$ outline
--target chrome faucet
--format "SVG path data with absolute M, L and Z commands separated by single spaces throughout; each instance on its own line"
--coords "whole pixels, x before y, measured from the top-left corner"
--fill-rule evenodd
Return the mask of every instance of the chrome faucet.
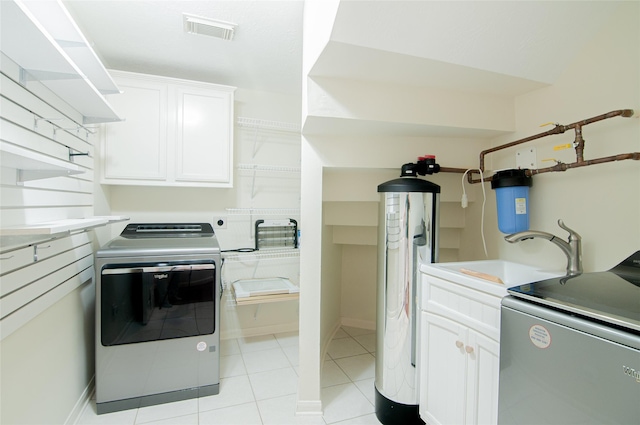
M 567 276 L 582 274 L 582 263 L 581 238 L 579 234 L 565 225 L 561 218 L 558 222 L 559 227 L 569 232 L 568 243 L 550 233 L 532 230 L 520 232 L 505 236 L 506 242 L 514 243 L 529 239 L 538 238 L 546 239 L 555 244 L 564 252 L 568 259 L 567 266 Z

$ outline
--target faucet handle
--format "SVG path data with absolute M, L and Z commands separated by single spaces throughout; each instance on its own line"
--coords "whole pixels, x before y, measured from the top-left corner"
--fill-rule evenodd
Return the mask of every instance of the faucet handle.
M 558 222 L 559 227 L 563 229 L 569 233 L 569 241 L 574 240 L 581 240 L 581 237 L 577 232 L 570 228 L 565 225 L 562 219 L 559 219 Z

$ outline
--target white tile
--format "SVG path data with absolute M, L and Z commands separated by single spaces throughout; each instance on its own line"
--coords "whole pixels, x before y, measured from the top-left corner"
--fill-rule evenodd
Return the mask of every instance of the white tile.
M 354 382 L 354 383 L 368 400 L 375 405 L 375 378 L 370 378 L 368 379 L 362 380 Z
M 147 422 L 143 425 L 198 425 L 199 422 L 198 413 L 190 415 L 169 418 L 151 422 Z
M 248 374 L 251 374 L 271 370 L 280 369 L 292 366 L 282 349 L 278 347 L 279 348 L 252 352 L 247 352 L 242 354 L 246 369 Z
M 369 334 L 354 336 L 354 339 L 365 348 L 368 352 L 372 353 L 376 351 L 376 334 L 374 333 L 370 333 L 372 334 Z
M 276 348 L 280 348 L 280 346 L 272 333 L 268 335 L 264 335 L 249 337 L 245 337 L 237 339 L 241 352 L 244 353 L 252 352 Z
M 247 374 L 243 359 L 241 354 L 233 354 L 235 355 L 224 356 L 220 358 L 220 378 L 224 378 L 243 375 Z
M 254 392 L 255 400 L 261 400 L 293 394 L 297 393 L 298 377 L 292 367 L 280 369 L 264 372 L 249 375 L 249 379 Z
M 199 412 L 204 412 L 209 410 L 225 408 L 231 406 L 255 401 L 253 392 L 247 375 L 235 377 L 220 379 L 220 394 L 198 398 L 199 406 Z
M 375 414 L 367 414 L 369 415 L 361 416 L 356 418 L 350 419 L 344 421 L 336 422 L 335 425 L 382 425 L 380 421 L 377 418 Z
M 198 413 L 198 399 L 192 399 L 162 404 L 139 408 L 135 421 L 136 425 L 139 424 L 170 418 L 183 416 Z
M 296 395 L 290 395 L 288 396 L 274 398 L 257 402 L 262 419 L 264 425 L 325 425 L 323 418 L 318 415 L 296 415 Z
M 298 331 L 294 331 L 290 332 L 278 333 L 274 335 L 277 341 L 281 347 L 295 346 L 297 347 L 299 343 L 299 335 Z
M 134 425 L 138 409 L 133 409 L 117 412 L 99 415 L 96 412 L 95 399 L 92 399 L 87 405 L 77 421 L 76 425 Z
M 357 381 L 375 377 L 375 359 L 371 354 L 367 353 L 361 355 L 336 359 L 335 361 L 338 365 L 352 381 Z
M 323 388 L 321 391 L 321 396 L 324 408 L 323 419 L 329 424 L 369 414 L 374 412 L 374 407 L 353 383 L 352 383 Z
M 299 351 L 298 346 L 287 346 L 282 348 L 282 349 L 292 366 L 296 367 L 299 366 Z
M 254 402 L 243 404 L 199 413 L 199 425 L 262 425 L 262 422 L 256 403 Z
M 335 339 L 330 342 L 329 347 L 327 351 L 330 357 L 334 359 L 362 354 L 367 353 L 367 351 L 356 341 L 352 338 L 343 338 L 339 339 Z
M 221 356 L 226 356 L 236 354 L 240 354 L 240 348 L 238 343 L 236 339 L 230 339 L 226 340 L 220 340 L 220 350 Z
M 375 334 L 375 330 L 359 328 L 344 326 L 342 326 L 342 329 L 349 335 L 353 337 L 370 334 Z
M 343 372 L 333 360 L 328 360 L 323 363 L 321 378 L 321 387 L 325 387 L 330 386 L 348 383 L 350 380 L 347 375 Z

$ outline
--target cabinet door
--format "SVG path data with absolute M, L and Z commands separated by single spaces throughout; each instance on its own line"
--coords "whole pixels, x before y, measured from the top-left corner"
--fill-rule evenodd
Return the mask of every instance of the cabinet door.
M 497 425 L 499 370 L 499 342 L 473 330 L 469 330 L 468 346 L 464 348 L 468 351 L 467 368 L 468 375 L 467 396 L 467 415 L 465 424 Z
M 175 182 L 199 182 L 220 183 L 219 187 L 224 186 L 231 187 L 232 179 L 232 136 L 233 120 L 232 113 L 233 109 L 231 92 L 176 87 L 176 97 L 177 115 L 175 155 Z
M 118 79 L 117 83 L 123 93 L 116 95 L 109 96 L 108 100 L 120 116 L 124 118 L 123 122 L 109 124 L 105 126 L 103 149 L 102 154 L 103 174 L 103 183 L 117 183 L 120 179 L 124 184 L 125 180 L 166 180 L 167 110 L 167 92 L 166 85 L 134 79 Z
M 466 360 L 465 344 L 468 332 L 467 328 L 455 322 L 430 313 L 422 312 L 421 339 L 420 385 L 420 403 L 419 408 L 421 418 L 430 425 L 443 424 L 463 424 L 465 412 Z

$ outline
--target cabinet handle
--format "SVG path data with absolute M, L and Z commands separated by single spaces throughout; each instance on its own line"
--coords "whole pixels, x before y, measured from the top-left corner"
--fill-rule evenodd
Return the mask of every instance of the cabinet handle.
M 458 340 L 458 341 L 455 342 L 456 347 L 460 349 L 463 348 L 464 344 L 463 342 Z
M 466 345 L 465 350 L 468 354 L 472 354 L 474 352 L 474 348 L 471 346 L 467 346 Z
M 6 260 L 10 259 L 14 257 L 14 255 L 9 255 L 11 256 L 4 257 L 0 257 L 0 260 Z

